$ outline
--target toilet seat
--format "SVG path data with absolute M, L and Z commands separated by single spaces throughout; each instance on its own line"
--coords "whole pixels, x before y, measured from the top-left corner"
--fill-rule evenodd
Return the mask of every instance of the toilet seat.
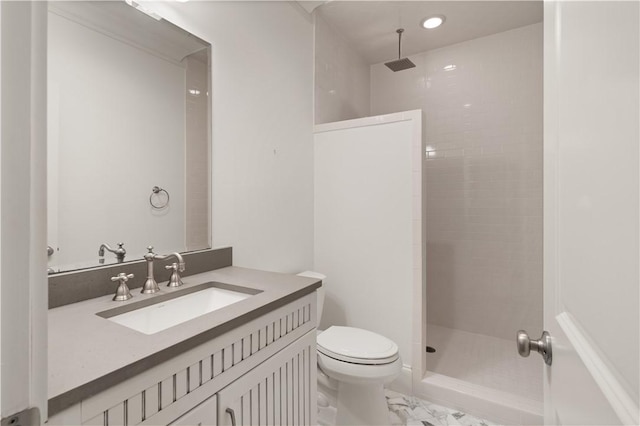
M 394 362 L 399 358 L 398 347 L 395 343 L 385 337 L 367 330 L 350 327 L 333 326 L 318 335 L 317 340 L 317 348 L 319 353 L 336 360 L 353 364 L 366 365 L 376 365 L 389 364 Z
M 338 381 L 338 389 L 341 383 L 345 383 L 361 385 L 386 385 L 396 379 L 402 368 L 402 362 L 399 357 L 393 362 L 386 364 L 377 364 L 371 365 L 350 363 L 334 359 L 319 352 L 317 357 L 319 369 L 326 374 L 329 378 Z

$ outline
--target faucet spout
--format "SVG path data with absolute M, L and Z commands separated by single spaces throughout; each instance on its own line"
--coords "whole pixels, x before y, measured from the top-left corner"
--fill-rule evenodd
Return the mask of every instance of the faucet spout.
M 175 287 L 183 284 L 178 273 L 185 271 L 185 263 L 181 254 L 177 252 L 165 255 L 160 255 L 153 253 L 153 246 L 148 246 L 148 253 L 144 255 L 144 258 L 147 263 L 147 278 L 143 286 L 142 293 L 147 294 L 154 293 L 160 291 L 159 287 L 154 277 L 153 262 L 155 259 L 160 260 L 166 260 L 175 257 L 178 263 L 166 268 L 175 270 L 174 271 L 171 276 L 169 286 Z
M 112 249 L 108 244 L 104 243 L 99 246 L 98 257 L 104 257 L 105 253 L 105 249 L 110 252 L 115 254 L 118 262 L 119 263 L 123 262 L 127 251 L 123 247 L 124 243 L 118 243 L 118 248 Z
M 147 264 L 147 278 L 143 286 L 141 293 L 144 294 L 151 294 L 160 291 L 159 287 L 154 277 L 153 265 L 153 261 L 157 255 L 153 251 L 153 246 L 147 246 L 148 252 L 143 257 Z
M 184 272 L 185 268 L 185 263 L 181 254 L 177 252 L 173 252 L 173 253 L 166 255 L 157 255 L 156 254 L 155 259 L 162 260 L 171 259 L 169 258 L 175 257 L 178 262 L 178 267 L 180 272 Z

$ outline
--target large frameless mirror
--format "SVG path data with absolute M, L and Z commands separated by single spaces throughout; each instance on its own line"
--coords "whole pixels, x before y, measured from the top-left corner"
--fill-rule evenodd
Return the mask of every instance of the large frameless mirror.
M 123 261 L 140 259 L 150 244 L 156 253 L 193 251 L 210 247 L 210 44 L 142 8 L 134 2 L 98 1 L 49 2 L 48 39 L 48 235 L 50 273 Z M 124 243 L 124 259 L 108 250 L 118 251 L 118 243 Z M 98 255 L 102 244 L 107 245 L 103 256 Z

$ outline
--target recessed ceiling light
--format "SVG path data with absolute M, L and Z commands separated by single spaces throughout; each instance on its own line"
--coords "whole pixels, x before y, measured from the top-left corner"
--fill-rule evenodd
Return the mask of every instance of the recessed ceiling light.
M 424 19 L 421 24 L 423 28 L 428 29 L 433 29 L 438 27 L 443 24 L 445 20 L 445 16 L 441 15 L 435 15 Z

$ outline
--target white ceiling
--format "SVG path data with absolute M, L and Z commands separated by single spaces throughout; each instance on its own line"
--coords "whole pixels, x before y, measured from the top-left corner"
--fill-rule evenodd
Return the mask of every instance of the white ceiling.
M 401 28 L 405 29 L 402 39 L 402 57 L 501 32 L 543 21 L 543 5 L 542 1 L 398 1 L 339 1 L 329 2 L 315 9 L 332 28 L 342 34 L 353 48 L 357 50 L 370 64 L 397 59 L 398 39 L 396 29 Z M 446 22 L 437 29 L 425 30 L 420 26 L 422 19 L 436 14 L 446 16 Z

